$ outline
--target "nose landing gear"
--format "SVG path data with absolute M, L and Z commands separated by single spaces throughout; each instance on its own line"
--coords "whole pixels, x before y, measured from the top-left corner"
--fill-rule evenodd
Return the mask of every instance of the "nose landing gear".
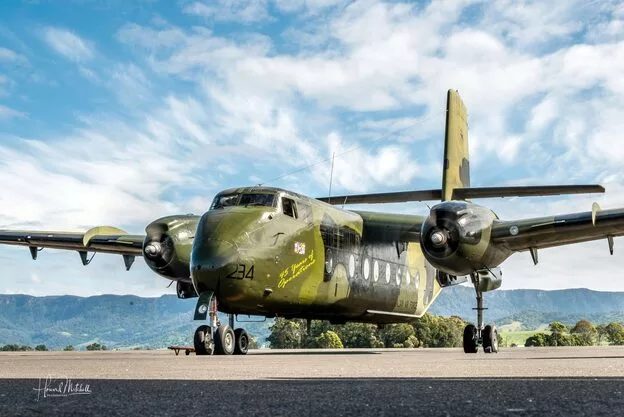
M 209 325 L 202 325 L 197 328 L 194 335 L 194 347 L 197 355 L 233 355 L 231 354 L 244 355 L 248 353 L 249 339 L 247 332 L 241 328 L 233 330 L 234 324 L 234 317 L 232 314 L 228 315 L 229 320 L 229 324 L 221 324 L 218 319 L 217 311 L 217 300 L 212 293 L 203 293 L 198 301 L 194 320 L 205 319 L 207 314 L 209 318 Z
M 463 349 L 465 353 L 477 353 L 479 345 L 483 347 L 484 353 L 498 353 L 498 333 L 496 328 L 492 323 L 484 327 L 483 312 L 486 308 L 483 307 L 483 292 L 480 285 L 480 275 L 476 273 L 471 275 L 471 280 L 475 288 L 476 294 L 477 306 L 475 309 L 477 312 L 477 326 L 469 324 L 464 328 L 463 339 Z

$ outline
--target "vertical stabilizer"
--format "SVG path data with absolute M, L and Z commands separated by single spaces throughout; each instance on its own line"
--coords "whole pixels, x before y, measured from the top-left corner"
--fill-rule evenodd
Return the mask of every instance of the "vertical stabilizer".
M 445 134 L 445 141 L 443 175 L 442 186 L 442 201 L 453 199 L 453 189 L 470 187 L 469 152 L 467 113 L 465 105 L 456 90 L 448 90 L 447 101 L 447 108 Z

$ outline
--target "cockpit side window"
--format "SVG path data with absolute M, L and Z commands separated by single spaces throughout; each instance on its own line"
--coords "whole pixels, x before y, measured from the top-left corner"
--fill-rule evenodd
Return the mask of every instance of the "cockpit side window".
M 296 218 L 297 218 L 297 212 L 296 205 L 294 201 L 294 200 L 284 197 L 282 199 L 282 209 L 284 214 L 291 217 Z
M 298 218 L 303 221 L 307 223 L 312 223 L 313 218 L 312 215 L 312 210 L 309 204 L 303 203 L 300 201 L 298 202 L 297 203 L 297 210 Z
M 214 200 L 210 208 L 211 209 L 220 209 L 222 208 L 236 205 L 239 198 L 240 194 L 229 194 L 225 195 L 217 195 Z

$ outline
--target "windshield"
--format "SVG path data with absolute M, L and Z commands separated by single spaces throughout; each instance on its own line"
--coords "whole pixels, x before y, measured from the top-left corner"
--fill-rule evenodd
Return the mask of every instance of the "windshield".
M 216 196 L 212 204 L 210 209 L 218 209 L 231 206 L 261 206 L 274 207 L 276 199 L 274 194 L 258 193 L 234 193 L 236 194 L 218 195 Z

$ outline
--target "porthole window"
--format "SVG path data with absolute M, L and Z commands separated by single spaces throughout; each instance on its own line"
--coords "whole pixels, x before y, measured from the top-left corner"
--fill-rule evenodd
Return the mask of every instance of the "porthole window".
M 410 285 L 411 281 L 411 277 L 409 272 L 409 268 L 406 268 L 406 275 L 405 279 L 406 281 L 406 285 Z
M 377 260 L 375 260 L 373 266 L 373 276 L 374 282 L 377 282 L 379 278 L 379 264 Z
M 352 279 L 354 277 L 355 271 L 355 258 L 353 254 L 350 254 L 349 257 L 349 262 L 348 266 L 349 270 L 349 275 Z
M 386 264 L 385 275 L 386 284 L 390 282 L 391 272 L 390 268 L 390 264 Z
M 363 271 L 364 279 L 368 280 L 370 275 L 370 262 L 369 258 L 365 258 L 363 264 Z
M 399 285 L 401 284 L 401 269 L 399 268 L 397 268 L 396 275 L 396 284 Z
M 327 274 L 328 274 L 332 273 L 333 269 L 333 258 L 331 250 L 328 249 L 326 252 L 325 259 L 325 270 Z

